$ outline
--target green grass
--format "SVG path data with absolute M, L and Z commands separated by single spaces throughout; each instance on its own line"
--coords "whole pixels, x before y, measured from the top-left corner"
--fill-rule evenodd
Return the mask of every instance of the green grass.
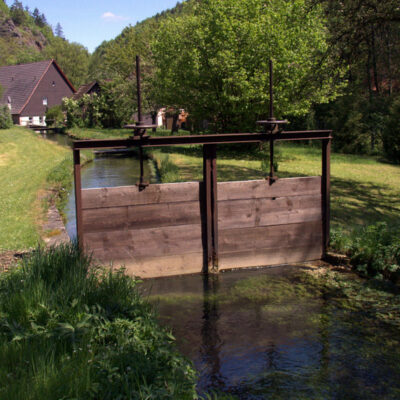
M 132 135 L 132 130 L 120 128 L 120 129 L 89 128 L 79 128 L 76 127 L 67 129 L 67 134 L 72 137 L 79 139 L 91 139 L 126 138 Z M 152 133 L 150 129 L 148 133 L 154 136 L 166 136 L 170 135 L 170 130 L 163 129 L 158 127 L 156 133 Z M 185 135 L 190 134 L 186 131 L 180 130 L 178 134 L 174 135 Z
M 342 227 L 348 230 L 355 226 L 366 225 L 381 221 L 385 221 L 391 224 L 400 222 L 400 166 L 382 163 L 377 158 L 333 153 L 331 159 L 331 190 L 332 222 L 334 227 Z M 321 175 L 321 148 L 311 146 L 288 144 L 278 144 L 279 160 L 278 177 L 288 177 Z M 232 158 L 227 151 L 219 150 L 217 164 L 219 181 L 261 179 L 265 177 L 266 173 L 262 171 L 262 162 L 257 154 L 256 147 L 253 153 L 244 153 L 240 155 L 236 152 Z M 175 181 L 202 180 L 202 163 L 201 150 L 198 146 L 165 148 L 160 153 L 168 153 L 168 160 L 179 167 L 179 173 L 174 177 Z
M 195 399 L 195 373 L 190 364 L 176 351 L 173 338 L 169 332 L 160 328 L 150 305 L 140 297 L 136 288 L 137 282 L 120 271 L 90 267 L 90 259 L 82 255 L 73 244 L 45 250 L 39 249 L 19 267 L 0 275 L 0 398 L 9 400 L 74 399 Z
M 60 163 L 65 166 L 71 161 L 64 161 L 71 157 L 71 151 L 52 142 L 42 139 L 36 134 L 23 128 L 15 128 L 0 131 L 0 180 L 1 184 L 0 207 L 0 250 L 18 250 L 36 246 L 40 239 L 37 224 L 43 214 L 43 210 L 38 197 L 40 191 L 52 185 L 52 181 L 59 180 L 59 176 L 65 168 L 60 167 Z

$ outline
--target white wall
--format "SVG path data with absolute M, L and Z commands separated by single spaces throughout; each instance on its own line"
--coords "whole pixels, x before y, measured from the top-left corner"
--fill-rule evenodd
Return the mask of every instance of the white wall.
M 23 126 L 32 125 L 39 125 L 46 126 L 45 119 L 47 117 L 43 117 L 43 122 L 40 121 L 40 117 L 38 116 L 33 116 L 32 119 L 31 123 L 30 121 L 30 117 L 24 116 L 19 118 L 19 125 Z

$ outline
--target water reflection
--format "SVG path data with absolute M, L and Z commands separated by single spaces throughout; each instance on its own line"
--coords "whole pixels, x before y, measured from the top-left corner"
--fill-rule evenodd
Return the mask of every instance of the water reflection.
M 142 289 L 158 307 L 161 323 L 171 327 L 176 338 L 179 349 L 192 360 L 199 374 L 198 388 L 201 394 L 213 390 L 228 393 L 240 399 L 351 399 L 400 398 L 400 332 L 388 332 L 384 326 L 379 326 L 363 312 L 340 308 L 320 292 L 309 287 L 297 275 L 292 267 L 280 267 L 265 270 L 229 272 L 214 276 L 192 276 L 158 279 L 144 282 Z
M 96 188 L 134 185 L 138 182 L 140 173 L 140 166 L 139 161 L 133 156 L 115 155 L 104 157 L 105 156 L 95 157 L 93 161 L 83 167 L 81 175 L 83 189 L 90 188 Z M 69 194 L 65 212 L 67 221 L 66 228 L 68 233 L 71 238 L 76 237 L 75 197 L 74 189 L 72 188 Z M 147 161 L 144 164 L 144 175 L 146 180 L 150 180 L 150 173 Z

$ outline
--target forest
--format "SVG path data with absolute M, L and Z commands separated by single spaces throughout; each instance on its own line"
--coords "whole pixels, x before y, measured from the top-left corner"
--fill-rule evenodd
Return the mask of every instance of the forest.
M 60 23 L 53 29 L 38 9 L 31 11 L 16 0 L 11 7 L 0 1 L 1 26 L 13 24 L 18 40 L 18 46 L 7 46 L 7 33 L 3 28 L 0 37 L 1 65 L 55 58 L 76 87 L 95 79 L 102 83 L 103 93 L 90 106 L 93 116 L 84 122 L 76 118 L 72 123 L 117 128 L 132 120 L 136 105 L 134 93 L 136 82 L 134 60 L 136 53 L 142 57 L 144 103 L 148 114 L 164 106 L 173 113 L 183 109 L 189 112 L 192 129 L 202 131 L 206 120 L 207 129 L 216 132 L 231 132 L 255 130 L 255 120 L 268 116 L 268 61 L 273 58 L 275 71 L 276 112 L 278 117 L 289 119 L 291 129 L 306 129 L 329 128 L 334 130 L 334 150 L 347 153 L 380 155 L 393 162 L 400 163 L 400 133 L 397 121 L 400 116 L 399 76 L 400 54 L 400 9 L 397 1 L 359 0 L 294 0 L 290 1 L 234 0 L 190 0 L 179 3 L 172 9 L 124 29 L 115 39 L 102 43 L 91 55 L 82 45 L 65 40 Z M 76 115 L 80 104 L 68 104 L 70 115 Z M 31 31 L 31 40 L 23 36 Z

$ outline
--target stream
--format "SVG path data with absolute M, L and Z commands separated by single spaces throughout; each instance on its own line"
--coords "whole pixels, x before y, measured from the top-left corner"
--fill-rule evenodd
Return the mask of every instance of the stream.
M 203 394 L 212 392 L 229 394 L 239 399 L 400 399 L 400 331 L 392 329 L 372 318 L 364 308 L 358 309 L 356 300 L 351 304 L 339 302 L 335 288 L 330 299 L 316 284 L 307 283 L 307 274 L 299 272 L 299 268 L 287 266 L 253 270 L 224 272 L 209 278 L 198 275 L 146 280 L 141 287 L 141 291 L 157 308 L 161 324 L 172 330 L 180 351 L 193 362 L 199 376 L 198 391 Z
M 83 166 L 81 172 L 82 189 L 133 185 L 138 182 L 140 173 L 140 164 L 138 159 L 127 154 L 107 154 L 107 157 L 103 154 L 97 154 L 93 161 Z M 66 229 L 70 238 L 76 238 L 76 232 L 75 194 L 73 186 L 68 195 L 68 201 L 65 210 L 66 220 Z M 41 136 L 64 146 L 72 146 L 72 140 L 65 134 L 48 133 Z M 150 171 L 147 162 L 144 162 L 144 170 L 145 180 L 149 180 Z
M 178 348 L 194 365 L 198 373 L 198 391 L 204 396 L 212 392 L 225 394 L 237 399 L 400 399 L 400 329 L 379 320 L 368 305 L 364 305 L 362 296 L 372 296 L 371 304 L 380 304 L 372 295 L 383 298 L 382 310 L 387 310 L 389 304 L 400 309 L 400 300 L 382 289 L 366 288 L 354 276 L 345 277 L 341 288 L 333 278 L 329 292 L 297 267 L 286 266 L 261 269 L 225 272 L 215 276 L 192 275 L 146 280 L 139 285 L 139 291 L 157 308 L 159 321 L 175 336 Z M 135 158 L 123 156 L 97 157 L 82 169 L 82 188 L 134 185 L 138 181 L 139 163 Z M 66 211 L 68 221 L 67 228 L 70 237 L 76 236 L 74 194 L 73 189 L 70 194 Z M 51 134 L 47 138 L 69 146 L 70 140 L 64 135 Z M 353 293 L 350 299 L 346 293 L 347 287 Z M 149 171 L 145 162 L 147 177 Z

